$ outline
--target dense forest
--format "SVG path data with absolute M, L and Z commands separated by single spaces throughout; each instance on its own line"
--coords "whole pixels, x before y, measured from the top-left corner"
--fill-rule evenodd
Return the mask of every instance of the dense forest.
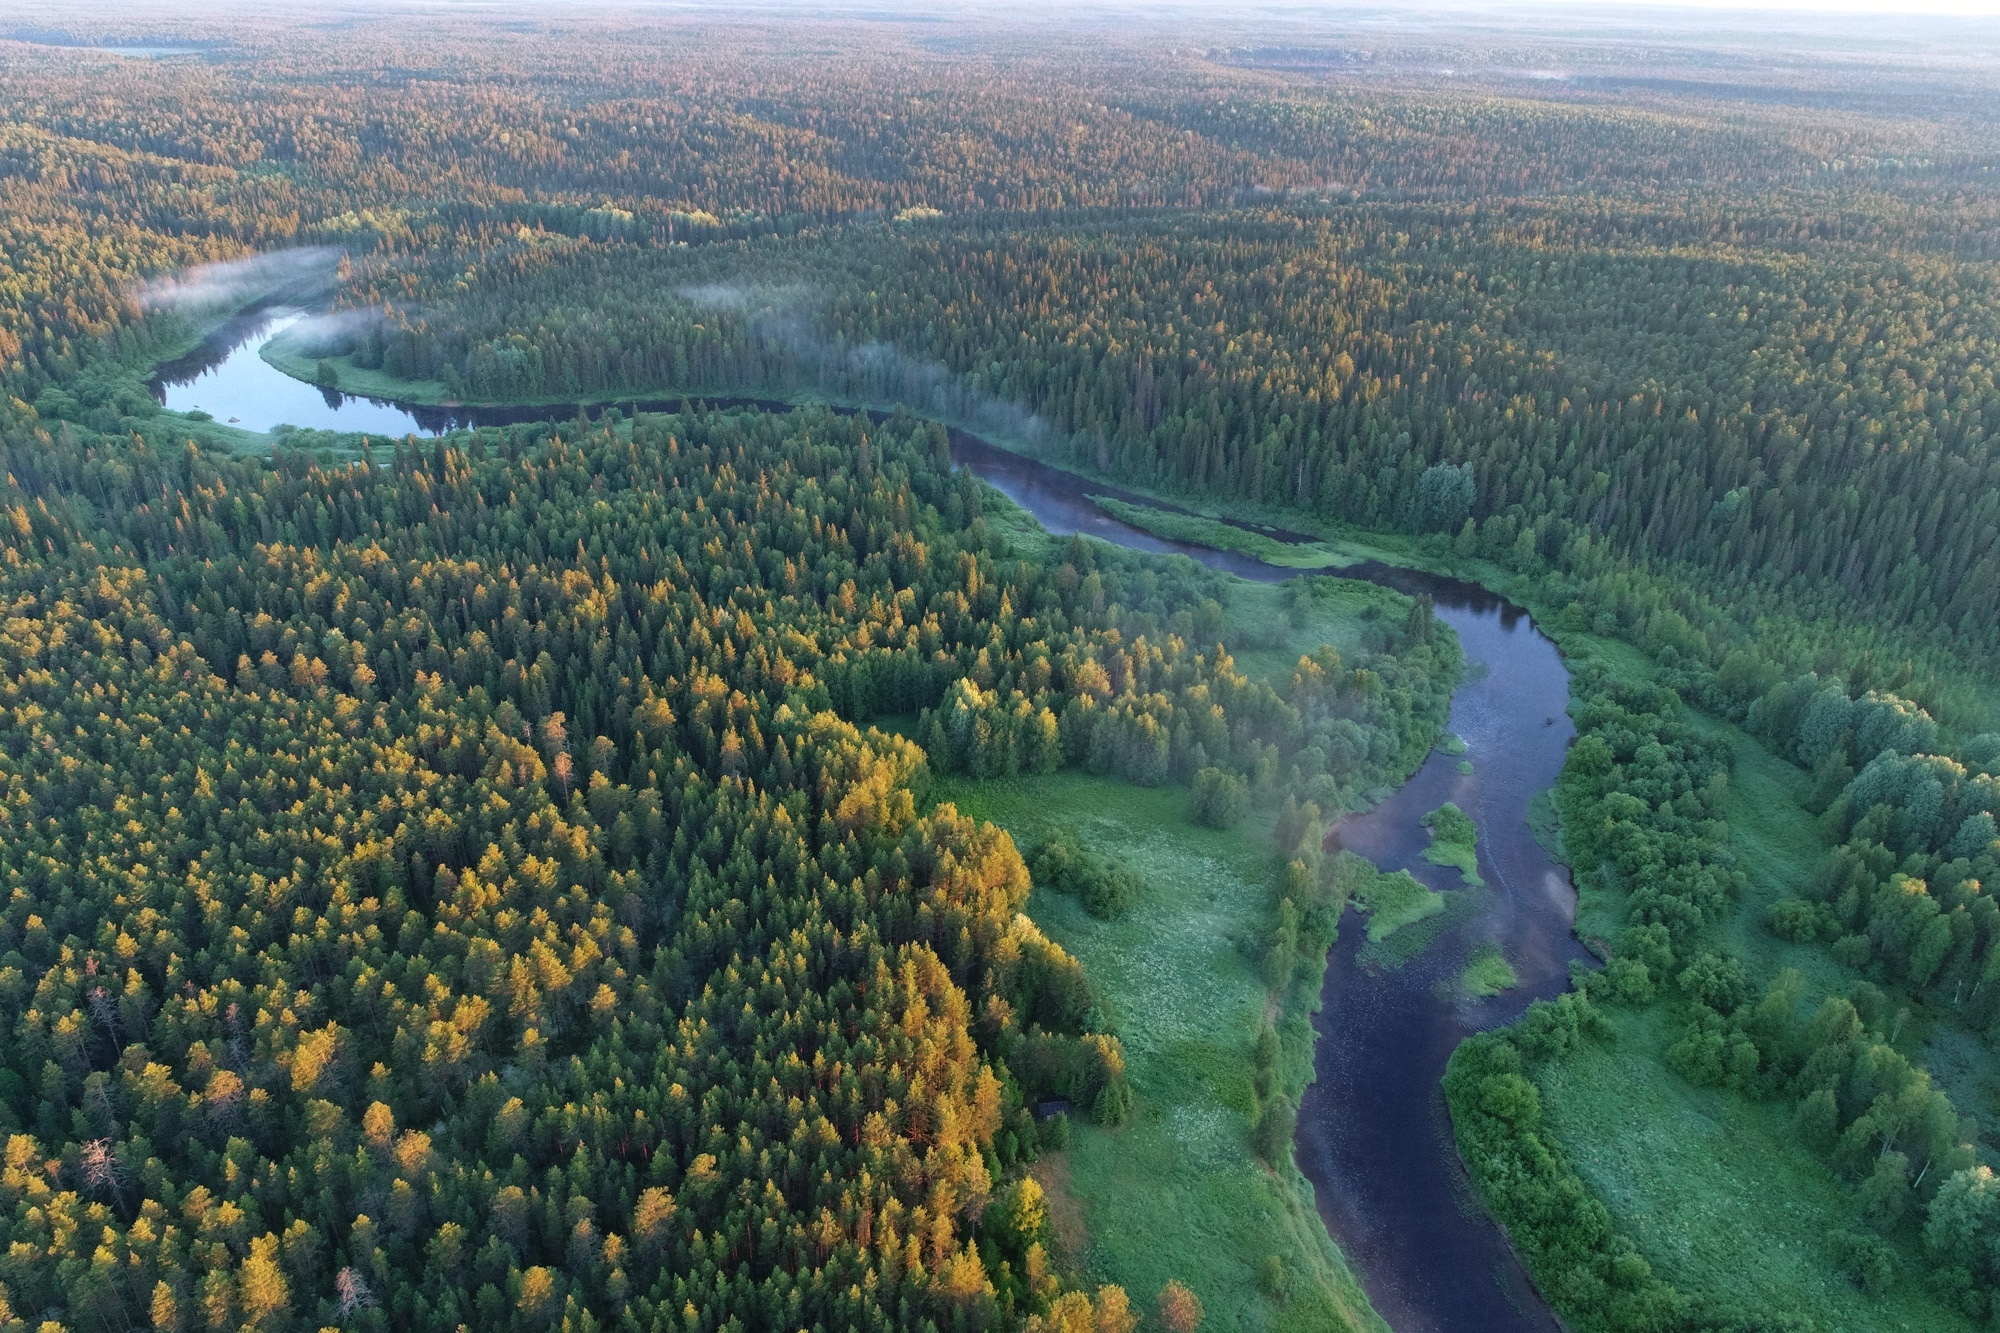
M 544 426 L 329 468 L 292 456 L 275 468 L 111 441 L 77 451 L 44 434 L 10 457 L 4 935 L 7 1300 L 76 1325 L 279 1326 L 292 1319 L 447 1329 L 477 1320 L 705 1329 L 974 1328 L 1071 1319 L 1018 1173 L 1046 1132 L 1022 1108 L 1055 1096 L 1110 1124 L 1128 1114 L 1120 1048 L 1077 965 L 1021 915 L 1030 877 L 1006 834 L 921 803 L 928 764 L 998 771 L 1073 763 L 1245 793 L 1326 773 L 1372 786 L 1436 736 L 1436 691 L 1406 687 L 1397 659 L 1305 661 L 1285 697 L 1236 673 L 1223 649 L 1177 633 L 1216 613 L 1219 580 L 1183 562 L 1166 570 L 1080 542 L 1046 562 L 994 554 L 971 479 L 950 471 L 938 428 L 810 414 L 653 418 L 567 440 Z M 925 751 L 862 722 L 921 709 L 944 738 Z M 1129 1329 L 1120 1290 L 1092 1295 L 1097 1329 Z
M 942 402 L 970 420 L 990 401 L 1037 413 L 1038 436 L 1074 462 L 1180 494 L 1230 493 L 1253 505 L 1300 507 L 1365 528 L 1446 533 L 1472 555 L 1579 570 L 1597 547 L 1707 593 L 1648 644 L 1721 656 L 1735 646 L 1726 623 L 1782 615 L 1800 628 L 1784 667 L 1811 669 L 1823 654 L 1875 650 L 1872 685 L 1911 686 L 1900 659 L 1991 654 L 2000 602 L 2000 474 L 1992 446 L 1992 269 L 1944 234 L 1929 256 L 1851 242 L 1807 265 L 1812 201 L 1795 218 L 1731 218 L 1542 204 L 1301 209 L 1087 226 L 951 232 L 940 223 L 856 242 L 784 242 L 687 256 L 589 239 L 483 250 L 471 267 L 438 253 L 413 268 L 386 254 L 351 280 L 356 301 L 382 318 L 323 334 L 325 351 L 403 381 L 434 381 L 445 396 L 494 401 L 633 393 L 662 385 Z M 1926 703 L 1975 709 L 1925 676 Z
M 1805 1329 L 1657 1273 L 1553 1129 L 1564 1063 L 1601 1048 L 1776 1115 L 1838 1185 L 1842 1280 L 1870 1294 L 1916 1284 L 1974 1320 L 2000 1312 L 1996 1102 L 1904 1036 L 1910 1025 L 2000 1050 L 1999 405 L 1993 92 L 1983 72 L 1837 24 L 1766 48 L 1561 35 L 1346 34 L 1207 15 L 1171 44 L 1062 24 L 1033 37 L 1004 24 L 372 15 L 299 33 L 259 14 L 134 10 L 0 38 L 0 445 L 5 447 L 0 959 L 0 1329 L 308 1327 L 1056 1330 L 1192 1329 L 1189 1292 L 1129 1293 L 1064 1264 L 1034 1166 L 1068 1133 L 1039 1103 L 1112 1127 L 1134 1114 L 1116 1016 L 1079 964 L 1023 913 L 1035 884 L 1110 917 L 1148 911 L 1147 886 L 1080 845 L 1026 847 L 930 798 L 932 781 L 1083 772 L 1186 793 L 1188 821 L 1223 829 L 1276 816 L 1277 873 L 1264 934 L 1242 941 L 1280 994 L 1331 942 L 1347 888 L 1320 830 L 1414 768 L 1439 735 L 1457 650 L 1422 611 L 1266 680 L 1237 668 L 1229 582 L 1191 565 L 1022 535 L 949 460 L 944 421 L 1135 488 L 1261 522 L 1384 541 L 1407 560 L 1505 585 L 1572 654 L 1576 743 L 1554 798 L 1564 857 L 1613 918 L 1577 991 L 1463 1047 L 1445 1089 L 1473 1176 L 1546 1298 L 1577 1329 Z M 334 389 L 427 402 L 561 403 L 572 421 L 422 442 L 246 438 L 158 409 L 146 376 L 247 303 L 321 304 L 272 357 Z M 1783 886 L 1745 846 L 1744 744 L 1782 760 L 1818 854 Z M 579 416 L 568 405 L 685 393 L 915 409 L 878 422 L 827 411 Z M 1254 1151 L 1276 1170 L 1292 1128 L 1260 1046 Z

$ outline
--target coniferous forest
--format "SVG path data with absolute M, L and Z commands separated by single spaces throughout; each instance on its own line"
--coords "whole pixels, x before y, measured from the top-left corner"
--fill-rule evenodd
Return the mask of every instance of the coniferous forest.
M 1432 811 L 1449 884 L 1343 851 L 1341 831 L 1430 765 L 1481 773 L 1480 736 L 1450 736 L 1452 697 L 1487 670 L 1429 598 L 1370 584 L 1364 559 L 1509 597 L 1561 651 L 1574 741 L 1531 821 L 1571 881 L 1582 960 L 1532 1003 L 1499 948 L 1434 992 L 1464 1028 L 1413 1152 L 1452 1153 L 1549 1317 L 1590 1333 L 1789 1333 L 2000 1326 L 2000 97 L 1991 20 L 1744 17 L 1701 27 L 1532 18 L 1354 22 L 1272 9 L 1011 15 L 348 5 L 307 16 L 133 2 L 78 15 L 21 9 L 0 33 L 0 1333 L 324 1328 L 806 1333 L 1179 1333 L 1404 1327 L 1293 1140 L 1345 1016 L 1320 1011 L 1326 969 L 1418 969 L 1501 885 L 1478 849 L 1509 833 Z M 250 426 L 166 406 L 167 391 L 291 308 L 260 361 L 325 392 L 512 420 L 430 434 Z M 1263 583 L 1178 555 L 1051 533 L 953 456 L 964 431 L 1069 472 L 1112 518 L 1306 574 Z

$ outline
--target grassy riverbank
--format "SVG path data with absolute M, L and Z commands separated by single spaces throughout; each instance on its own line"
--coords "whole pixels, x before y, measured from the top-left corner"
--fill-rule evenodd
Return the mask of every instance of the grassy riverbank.
M 1122 1015 L 1139 1107 L 1131 1125 L 1113 1132 L 1082 1126 L 1065 1165 L 1080 1227 L 1073 1262 L 1085 1273 L 1146 1293 L 1175 1276 L 1203 1290 L 1213 1328 L 1363 1326 L 1372 1315 L 1306 1201 L 1302 1182 L 1265 1172 L 1249 1149 L 1249 1052 L 1264 994 L 1253 960 L 1270 866 L 1254 831 L 1218 834 L 1189 826 L 1180 792 L 1144 791 L 1101 779 L 1066 775 L 1004 784 L 943 784 L 941 793 L 969 812 L 1002 823 L 1028 845 L 1060 829 L 1141 871 L 1150 897 L 1124 922 L 1095 922 L 1074 901 L 1038 892 L 1032 910 L 1048 931 L 1079 955 Z M 1863 1292 L 1841 1274 L 1834 1236 L 1858 1228 L 1852 1196 L 1818 1160 L 1796 1146 L 1778 1106 L 1690 1085 L 1663 1061 L 1672 1016 L 1666 1003 L 1609 1012 L 1615 1043 L 1589 1046 L 1538 1071 L 1547 1128 L 1591 1191 L 1662 1276 L 1690 1295 L 1796 1315 L 1822 1328 L 1955 1330 L 1969 1326 L 1922 1290 L 1925 1258 L 1907 1232 L 1891 1239 L 1901 1273 L 1882 1295 Z M 1810 999 L 1845 991 L 1856 978 L 1817 947 L 1783 942 L 1762 925 L 1767 905 L 1813 873 L 1825 849 L 1799 799 L 1807 777 L 1730 724 L 1702 718 L 1698 726 L 1730 747 L 1730 846 L 1752 887 L 1715 935 L 1760 984 L 1788 966 L 1802 973 Z M 1529 606 L 1569 656 L 1598 661 L 1623 680 L 1651 680 L 1656 665 L 1632 645 L 1566 625 L 1540 597 L 1540 580 L 1457 554 L 1441 539 L 1346 531 L 1288 511 L 1234 513 L 1323 534 L 1311 547 L 1295 547 L 1209 519 L 1125 507 L 1112 512 L 1162 535 L 1228 547 L 1303 569 L 1367 557 L 1472 578 Z M 1304 625 L 1292 626 L 1283 589 L 1248 588 L 1228 615 L 1260 647 L 1239 649 L 1239 663 L 1264 675 L 1284 669 L 1308 639 L 1358 650 L 1371 632 L 1363 614 L 1378 593 L 1328 581 Z M 1592 883 L 1581 893 L 1578 933 L 1602 945 L 1625 920 L 1620 891 Z M 1262 1294 L 1256 1272 L 1274 1252 L 1308 1295 L 1281 1307 Z M 1504 988 L 1512 972 L 1498 955 L 1467 967 L 1460 984 L 1475 996 Z M 1286 1015 L 1288 1066 L 1303 1070 L 1311 1049 L 1300 1015 Z M 1990 1080 L 1990 1059 L 1980 1047 L 1955 1077 L 1968 1087 Z M 1383 902 L 1370 935 L 1413 905 Z
M 296 338 L 288 331 L 271 338 L 257 353 L 266 362 L 286 374 L 308 383 L 319 384 L 319 367 L 323 362 L 334 370 L 336 382 L 333 386 L 343 393 L 423 405 L 453 405 L 440 382 L 406 380 L 382 372 L 356 366 L 349 356 L 321 358 L 306 355 Z M 547 399 L 551 404 L 565 400 Z
M 1915 1244 L 1897 1243 L 1899 1278 L 1881 1294 L 1863 1291 L 1841 1271 L 1840 1235 L 1858 1229 L 1850 1192 L 1824 1163 L 1799 1146 L 1788 1106 L 1750 1101 L 1732 1092 L 1694 1087 L 1656 1056 L 1672 1038 L 1666 1005 L 1642 1011 L 1611 1010 L 1614 1042 L 1590 1045 L 1545 1067 L 1538 1078 L 1546 1127 L 1561 1144 L 1581 1177 L 1658 1273 L 1683 1291 L 1751 1309 L 1811 1319 L 1811 1328 L 1869 1333 L 1954 1333 L 1974 1325 L 1932 1298 L 1924 1287 L 1926 1260 Z
M 1059 831 L 1139 872 L 1146 889 L 1137 908 L 1122 920 L 1098 921 L 1074 898 L 1037 888 L 1029 912 L 1047 933 L 1076 955 L 1116 1010 L 1136 1101 L 1131 1121 L 1115 1131 L 1078 1123 L 1066 1161 L 1068 1182 L 1087 1240 L 1068 1260 L 1090 1281 L 1116 1281 L 1145 1301 L 1169 1279 L 1180 1279 L 1202 1295 L 1209 1331 L 1384 1329 L 1312 1207 L 1310 1188 L 1290 1165 L 1276 1173 L 1258 1161 L 1251 1146 L 1254 1040 L 1267 1011 L 1267 988 L 1256 964 L 1269 931 L 1268 883 L 1275 868 L 1269 812 L 1227 832 L 1200 828 L 1187 819 L 1187 792 L 1178 788 L 1141 789 L 1112 779 L 1065 773 L 1010 781 L 941 780 L 936 795 L 969 814 L 998 823 L 1029 847 Z M 1281 1079 L 1295 1096 L 1309 1074 L 1311 1043 L 1307 1014 L 1287 1011 L 1281 1020 Z M 1274 1255 L 1291 1284 L 1288 1300 L 1273 1300 L 1260 1277 Z
M 1795 1316 L 1813 1329 L 1957 1331 L 1972 1325 L 1928 1289 L 1929 1257 L 1908 1228 L 1887 1237 L 1896 1275 L 1866 1291 L 1847 1275 L 1844 1237 L 1866 1231 L 1850 1188 L 1797 1141 L 1788 1106 L 1694 1086 L 1667 1065 L 1663 1053 L 1677 1034 L 1669 1000 L 1639 1009 L 1608 1009 L 1614 1039 L 1544 1065 L 1538 1077 L 1547 1128 L 1592 1193 L 1663 1277 L 1691 1296 L 1717 1306 Z M 1802 805 L 1811 777 L 1732 724 L 1697 712 L 1693 721 L 1704 738 L 1726 745 L 1731 761 L 1726 810 L 1731 852 L 1750 887 L 1715 933 L 1715 945 L 1740 960 L 1758 986 L 1790 968 L 1801 976 L 1808 1010 L 1826 995 L 1846 994 L 1860 978 L 1817 945 L 1784 941 L 1764 924 L 1769 907 L 1816 875 L 1828 850 L 1814 815 Z M 1440 539 L 1346 533 L 1288 512 L 1231 506 L 1232 517 L 1321 532 L 1322 540 L 1303 550 L 1381 559 L 1473 579 L 1528 606 L 1573 663 L 1595 662 L 1626 683 L 1651 682 L 1660 668 L 1632 644 L 1570 626 L 1541 596 L 1542 580 L 1456 556 Z M 1981 1042 L 1953 1039 L 1954 1027 L 1918 1006 L 1899 1046 L 1927 1065 L 1963 1109 L 1989 1116 L 2000 1106 L 2000 1065 Z M 1602 945 L 1626 920 L 1624 893 L 1592 879 L 1581 891 L 1577 933 Z M 1470 995 L 1490 994 L 1512 982 L 1512 969 L 1496 954 L 1469 963 L 1460 983 Z M 1543 801 L 1537 836 L 1558 843 L 1552 809 Z M 1462 858 L 1441 838 L 1429 859 L 1455 865 Z
M 1277 567 L 1307 570 L 1336 568 L 1354 561 L 1318 544 L 1289 543 L 1264 533 L 1248 530 L 1217 519 L 1173 512 L 1093 494 L 1088 498 L 1115 518 L 1161 538 L 1243 553 Z
M 1313 1027 L 1324 957 L 1275 1001 L 1262 967 L 1272 928 L 1276 809 L 1267 804 L 1227 831 L 1201 827 L 1191 819 L 1185 788 L 1145 788 L 1071 771 L 1002 781 L 942 778 L 933 796 L 1007 829 L 1025 850 L 1059 833 L 1137 872 L 1144 887 L 1137 908 L 1118 920 L 1095 919 L 1075 897 L 1037 887 L 1029 911 L 1043 930 L 1078 957 L 1116 1015 L 1135 1098 L 1132 1118 L 1117 1130 L 1077 1122 L 1071 1148 L 1045 1177 L 1068 1191 L 1069 1264 L 1088 1282 L 1117 1281 L 1142 1301 L 1176 1278 L 1198 1291 L 1207 1311 L 1205 1331 L 1386 1330 L 1315 1210 L 1310 1186 L 1288 1161 L 1277 1171 L 1260 1162 L 1253 1146 L 1257 1033 L 1268 1019 L 1280 1035 L 1274 1091 L 1296 1101 L 1312 1074 Z M 1299 597 L 1290 586 L 1233 583 L 1223 629 L 1240 671 L 1284 689 L 1300 656 L 1329 645 L 1348 657 L 1383 646 L 1384 627 L 1402 625 L 1412 603 L 1394 590 L 1338 578 L 1310 579 Z M 1377 925 L 1386 933 L 1443 907 L 1444 898 L 1403 875 L 1378 877 Z M 990 528 L 1022 550 L 1051 540 L 1029 514 L 991 490 L 983 513 Z M 1405 903 L 1390 881 L 1403 881 L 1432 903 Z M 1282 1277 L 1283 1298 L 1271 1294 L 1272 1260 Z
M 1904 1230 L 1887 1237 L 1897 1274 L 1885 1288 L 1866 1292 L 1843 1272 L 1842 1237 L 1866 1230 L 1850 1188 L 1799 1142 L 1788 1101 L 1759 1101 L 1722 1089 L 1696 1087 L 1666 1062 L 1665 1050 L 1680 1035 L 1673 998 L 1638 1007 L 1601 1005 L 1612 1039 L 1584 1045 L 1537 1068 L 1544 1128 L 1561 1147 L 1587 1187 L 1663 1279 L 1702 1301 L 1802 1319 L 1804 1329 L 1880 1331 L 1971 1329 L 1969 1321 L 1934 1298 L 1924 1284 L 1929 1262 L 1915 1236 Z M 1747 878 L 1748 891 L 1713 932 L 1713 944 L 1739 960 L 1759 987 L 1788 968 L 1799 973 L 1805 1012 L 1829 995 L 1846 995 L 1858 977 L 1816 945 L 1785 941 L 1763 924 L 1770 905 L 1816 875 L 1828 849 L 1803 801 L 1811 778 L 1730 723 L 1696 712 L 1692 721 L 1704 738 L 1727 746 L 1731 759 L 1725 807 L 1730 853 Z M 1626 921 L 1626 892 L 1599 876 L 1584 876 L 1580 886 L 1577 934 L 1601 949 Z M 1558 630 L 1556 636 L 1574 660 L 1595 659 L 1628 684 L 1650 682 L 1658 667 L 1628 645 Z M 1547 809 L 1537 835 L 1560 840 Z M 1913 1054 L 1923 1043 L 1915 1031 L 1901 1045 Z
M 241 454 L 264 453 L 270 449 L 272 437 L 267 434 L 212 420 L 202 421 L 183 413 L 161 411 L 160 420 L 172 423 L 173 430 L 182 438 L 192 440 L 200 447 Z

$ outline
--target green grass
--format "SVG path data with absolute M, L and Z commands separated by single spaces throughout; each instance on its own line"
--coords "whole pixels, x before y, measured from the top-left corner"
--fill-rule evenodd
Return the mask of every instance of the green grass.
M 1485 882 L 1477 870 L 1477 831 L 1473 821 L 1454 804 L 1448 802 L 1424 816 L 1421 822 L 1430 831 L 1431 841 L 1424 853 L 1425 859 L 1434 864 L 1457 869 L 1466 887 L 1483 887 Z
M 1318 576 L 1303 581 L 1307 596 L 1298 603 L 1296 624 L 1294 618 L 1294 584 L 1233 583 L 1224 618 L 1224 637 L 1240 671 L 1282 688 L 1290 679 L 1299 658 L 1330 645 L 1346 659 L 1382 646 L 1383 636 L 1390 628 L 1401 626 L 1409 610 L 1411 599 L 1390 589 L 1357 580 Z
M 1171 512 L 1100 495 L 1089 495 L 1089 499 L 1117 519 L 1161 538 L 1243 553 L 1276 566 L 1306 570 L 1334 568 L 1355 562 L 1353 557 L 1344 557 L 1321 545 L 1290 543 L 1213 518 Z
M 1357 891 L 1358 904 L 1368 917 L 1368 938 L 1372 944 L 1381 944 L 1398 931 L 1430 917 L 1440 915 L 1446 910 L 1447 896 L 1422 884 L 1406 871 L 1377 875 Z
M 1465 994 L 1478 998 L 1492 997 L 1518 985 L 1518 976 L 1513 968 L 1502 955 L 1497 945 L 1489 942 L 1476 947 L 1471 954 L 1459 978 L 1459 986 Z
M 1787 942 L 1764 924 L 1770 907 L 1779 898 L 1804 891 L 1819 873 L 1829 851 L 1815 818 L 1800 802 L 1810 789 L 1810 775 L 1774 755 L 1738 728 L 1713 718 L 1696 715 L 1701 731 L 1730 745 L 1733 754 L 1725 816 L 1730 828 L 1730 849 L 1749 880 L 1749 891 L 1720 932 L 1728 951 L 1743 960 L 1753 977 L 1772 977 L 1785 968 L 1797 969 L 1806 980 L 1809 1004 L 1828 994 L 1847 992 L 1856 975 L 1833 960 L 1822 945 Z
M 1274 1174 L 1255 1159 L 1249 1140 L 1254 1097 L 1251 1049 L 1270 1002 L 1257 963 L 1270 931 L 1270 816 L 1225 832 L 1196 827 L 1186 817 L 1186 793 L 1179 788 L 1141 789 L 1107 778 L 1065 773 L 1003 782 L 940 779 L 934 795 L 971 815 L 998 823 L 1030 847 L 1059 830 L 1137 870 L 1146 886 L 1137 909 L 1121 920 L 1097 921 L 1072 897 L 1037 889 L 1028 910 L 1043 930 L 1078 957 L 1117 1014 L 1136 1103 L 1130 1123 L 1115 1131 L 1079 1123 L 1068 1156 L 1069 1182 L 1089 1235 L 1088 1253 L 1075 1258 L 1082 1280 L 1119 1282 L 1143 1308 L 1170 1278 L 1188 1283 L 1205 1305 L 1207 1331 L 1383 1329 L 1313 1208 L 1308 1185 L 1292 1170 Z M 1286 1079 L 1301 1085 L 1309 1068 L 1311 1031 L 1302 1012 L 1285 1015 Z M 1274 1253 L 1293 1276 L 1296 1292 L 1282 1307 L 1260 1293 L 1256 1271 Z
M 1684 1290 L 1811 1319 L 1820 1328 L 1849 1330 L 1958 1330 L 1970 1325 L 1934 1301 L 1921 1283 L 1928 1261 L 1908 1231 L 1897 1240 L 1903 1278 L 1886 1294 L 1864 1294 L 1839 1273 L 1832 1236 L 1862 1228 L 1849 1190 L 1821 1160 L 1795 1142 L 1789 1100 L 1757 1101 L 1724 1090 L 1695 1088 L 1661 1058 L 1672 1037 L 1668 1003 L 1640 1011 L 1607 1008 L 1617 1039 L 1544 1066 L 1539 1073 L 1546 1126 L 1567 1151 L 1587 1185 L 1662 1276 Z M 1750 885 L 1734 913 L 1715 930 L 1714 946 L 1740 959 L 1760 985 L 1790 967 L 1804 980 L 1804 1009 L 1848 990 L 1857 978 L 1818 945 L 1787 942 L 1763 925 L 1770 903 L 1809 884 L 1828 851 L 1813 815 L 1800 804 L 1811 778 L 1726 721 L 1695 713 L 1696 729 L 1729 748 L 1732 760 L 1725 809 L 1732 853 Z M 1625 889 L 1609 876 L 1586 876 L 1580 895 L 1577 934 L 1602 946 L 1625 921 Z M 1629 646 L 1582 635 L 1564 635 L 1565 651 L 1590 653 L 1628 681 L 1650 678 L 1654 664 Z M 1980 1042 L 1932 1041 L 1955 1058 L 1953 1071 L 1970 1085 L 1993 1087 L 1992 1058 Z M 1560 847 L 1553 805 L 1540 797 L 1530 808 L 1530 823 L 1545 846 Z M 1913 1032 L 1901 1045 L 1912 1049 L 1921 1038 Z
M 1004 537 L 1012 551 L 1018 554 L 1040 557 L 1051 553 L 1055 541 L 1028 512 L 991 486 L 982 489 L 982 516 L 987 524 L 989 533 Z
M 378 370 L 357 367 L 348 356 L 323 358 L 336 370 L 338 390 L 346 393 L 414 403 L 441 404 L 449 402 L 439 381 L 414 381 L 402 379 Z M 269 339 L 258 352 L 262 359 L 286 374 L 309 383 L 315 383 L 319 358 L 304 355 L 295 338 L 289 330 Z M 573 398 L 563 397 L 529 401 L 568 402 Z
M 193 419 L 182 413 L 163 410 L 147 422 L 146 429 L 150 432 L 164 427 L 176 441 L 192 441 L 203 448 L 239 454 L 269 453 L 271 438 L 266 434 L 212 420 L 204 421 Z
M 1864 1294 L 1838 1273 L 1832 1236 L 1860 1226 L 1847 1190 L 1827 1167 L 1794 1140 L 1787 1105 L 1751 1101 L 1730 1092 L 1695 1088 L 1653 1056 L 1668 1038 L 1664 1005 L 1646 1011 L 1606 1010 L 1617 1034 L 1614 1044 L 1587 1046 L 1539 1071 L 1545 1121 L 1585 1181 L 1660 1274 L 1686 1291 L 1710 1293 L 1763 1311 L 1796 1313 L 1829 1330 L 1920 1330 L 1949 1333 L 1972 1326 L 1923 1290 L 1926 1259 L 1907 1235 L 1899 1244 L 1902 1278 L 1883 1295 Z

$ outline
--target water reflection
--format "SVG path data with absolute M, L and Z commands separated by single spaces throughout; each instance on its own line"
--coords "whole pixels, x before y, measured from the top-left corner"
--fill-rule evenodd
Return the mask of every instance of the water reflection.
M 273 366 L 260 355 L 267 344 L 305 317 L 306 311 L 274 304 L 245 311 L 223 325 L 191 353 L 158 367 L 150 384 L 155 399 L 172 411 L 204 410 L 217 419 L 264 433 L 281 425 L 386 436 L 439 435 L 460 429 L 599 417 L 606 410 L 665 412 L 677 410 L 686 398 L 636 399 L 605 403 L 550 402 L 501 406 L 425 405 L 364 396 L 304 383 Z M 783 411 L 789 405 L 762 398 L 703 398 L 713 408 L 744 406 Z
M 158 368 L 152 386 L 156 400 L 173 411 L 203 410 L 218 420 L 265 433 L 280 425 L 398 436 L 414 432 L 433 433 L 418 417 L 422 409 L 342 393 L 299 381 L 272 366 L 259 355 L 266 344 L 304 317 L 304 312 L 287 306 L 252 311 L 227 325 L 187 356 Z

